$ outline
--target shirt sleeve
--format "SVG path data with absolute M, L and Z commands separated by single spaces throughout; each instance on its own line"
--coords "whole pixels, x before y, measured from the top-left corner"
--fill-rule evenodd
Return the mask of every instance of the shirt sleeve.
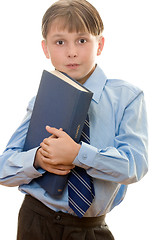
M 80 150 L 78 155 L 73 163 L 78 166 L 85 168 L 87 170 L 88 174 L 95 178 L 103 180 L 115 182 L 127 185 L 128 184 L 139 181 L 148 171 L 147 150 L 147 141 L 148 137 L 147 130 L 147 120 L 146 111 L 143 93 L 141 93 L 133 99 L 127 106 L 124 110 L 124 113 L 120 123 L 118 131 L 115 135 L 114 142 L 114 146 L 109 146 L 105 149 L 98 149 L 83 142 Z
M 28 109 L 27 114 L 19 127 L 15 132 L 8 143 L 6 148 L 2 155 L 0 157 L 0 184 L 7 186 L 17 186 L 28 183 L 34 178 L 40 177 L 42 175 L 42 171 L 41 169 L 37 171 L 34 167 L 33 165 L 35 156 L 37 149 L 38 148 L 35 148 L 25 152 L 23 152 L 23 148 L 31 116 L 32 112 L 28 107 Z

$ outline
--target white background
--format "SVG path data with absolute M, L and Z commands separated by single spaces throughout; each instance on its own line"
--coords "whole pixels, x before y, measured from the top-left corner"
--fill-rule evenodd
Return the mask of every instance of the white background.
M 120 78 L 140 87 L 144 92 L 147 105 L 149 128 L 149 173 L 138 183 L 129 186 L 127 195 L 123 203 L 106 216 L 106 221 L 114 235 L 116 240 L 122 240 L 159 239 L 159 223 L 160 205 L 159 182 L 160 156 L 159 151 L 160 119 L 159 108 L 160 100 L 159 96 L 160 66 L 160 26 L 159 1 L 153 0 L 89 0 L 99 11 L 103 19 L 105 27 L 104 35 L 106 39 L 104 51 L 102 55 L 97 60 L 104 70 L 109 78 Z M 25 1 L 17 0 L 13 1 L 9 0 L 0 2 L 0 153 L 2 153 L 8 140 L 23 119 L 28 102 L 36 93 L 37 89 L 43 69 L 51 70 L 51 65 L 48 60 L 44 57 L 41 48 L 41 19 L 45 11 L 53 2 L 52 0 L 29 0 Z M 17 220 L 18 212 L 24 196 L 15 188 L 9 188 L 0 186 L 0 239 L 16 240 Z

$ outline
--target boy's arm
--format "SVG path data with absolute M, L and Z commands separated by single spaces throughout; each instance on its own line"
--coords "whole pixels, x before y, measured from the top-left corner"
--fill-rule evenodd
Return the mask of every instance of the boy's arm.
M 10 140 L 4 152 L 0 157 L 0 184 L 8 186 L 19 186 L 19 185 L 28 183 L 34 178 L 41 176 L 43 171 L 37 171 L 33 166 L 35 154 L 36 154 L 37 148 L 31 150 L 26 152 L 22 152 L 26 135 L 27 133 L 28 128 L 32 112 L 29 109 L 25 118 L 20 126 L 13 135 Z
M 88 173 L 95 178 L 103 180 L 111 181 L 119 183 L 126 185 L 138 181 L 147 173 L 148 169 L 148 158 L 147 154 L 148 146 L 148 141 L 147 120 L 146 111 L 143 93 L 142 92 L 125 108 L 124 112 L 123 117 L 119 125 L 118 133 L 115 135 L 114 142 L 114 146 L 109 146 L 104 149 L 98 149 L 83 142 L 81 148 L 77 157 L 74 161 L 73 164 L 77 165 L 86 169 Z

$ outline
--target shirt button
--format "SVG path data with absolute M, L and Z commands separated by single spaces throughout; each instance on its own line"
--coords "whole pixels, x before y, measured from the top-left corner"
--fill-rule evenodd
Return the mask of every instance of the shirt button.
M 59 215 L 58 215 L 54 218 L 59 221 L 60 219 L 61 221 L 61 216 Z
M 82 156 L 83 160 L 86 160 L 87 158 L 87 154 L 83 154 Z

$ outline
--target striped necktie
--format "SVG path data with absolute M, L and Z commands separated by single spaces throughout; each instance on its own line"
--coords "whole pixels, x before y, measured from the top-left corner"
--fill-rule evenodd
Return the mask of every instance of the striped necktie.
M 95 195 L 93 181 L 92 177 L 88 175 L 85 169 L 76 166 L 71 172 L 68 179 L 68 195 L 69 205 L 72 209 L 79 217 L 83 217 L 83 216 L 91 205 Z M 89 124 L 89 119 L 87 114 L 87 118 L 84 124 L 84 126 L 80 140 L 90 144 L 89 129 L 90 125 Z

